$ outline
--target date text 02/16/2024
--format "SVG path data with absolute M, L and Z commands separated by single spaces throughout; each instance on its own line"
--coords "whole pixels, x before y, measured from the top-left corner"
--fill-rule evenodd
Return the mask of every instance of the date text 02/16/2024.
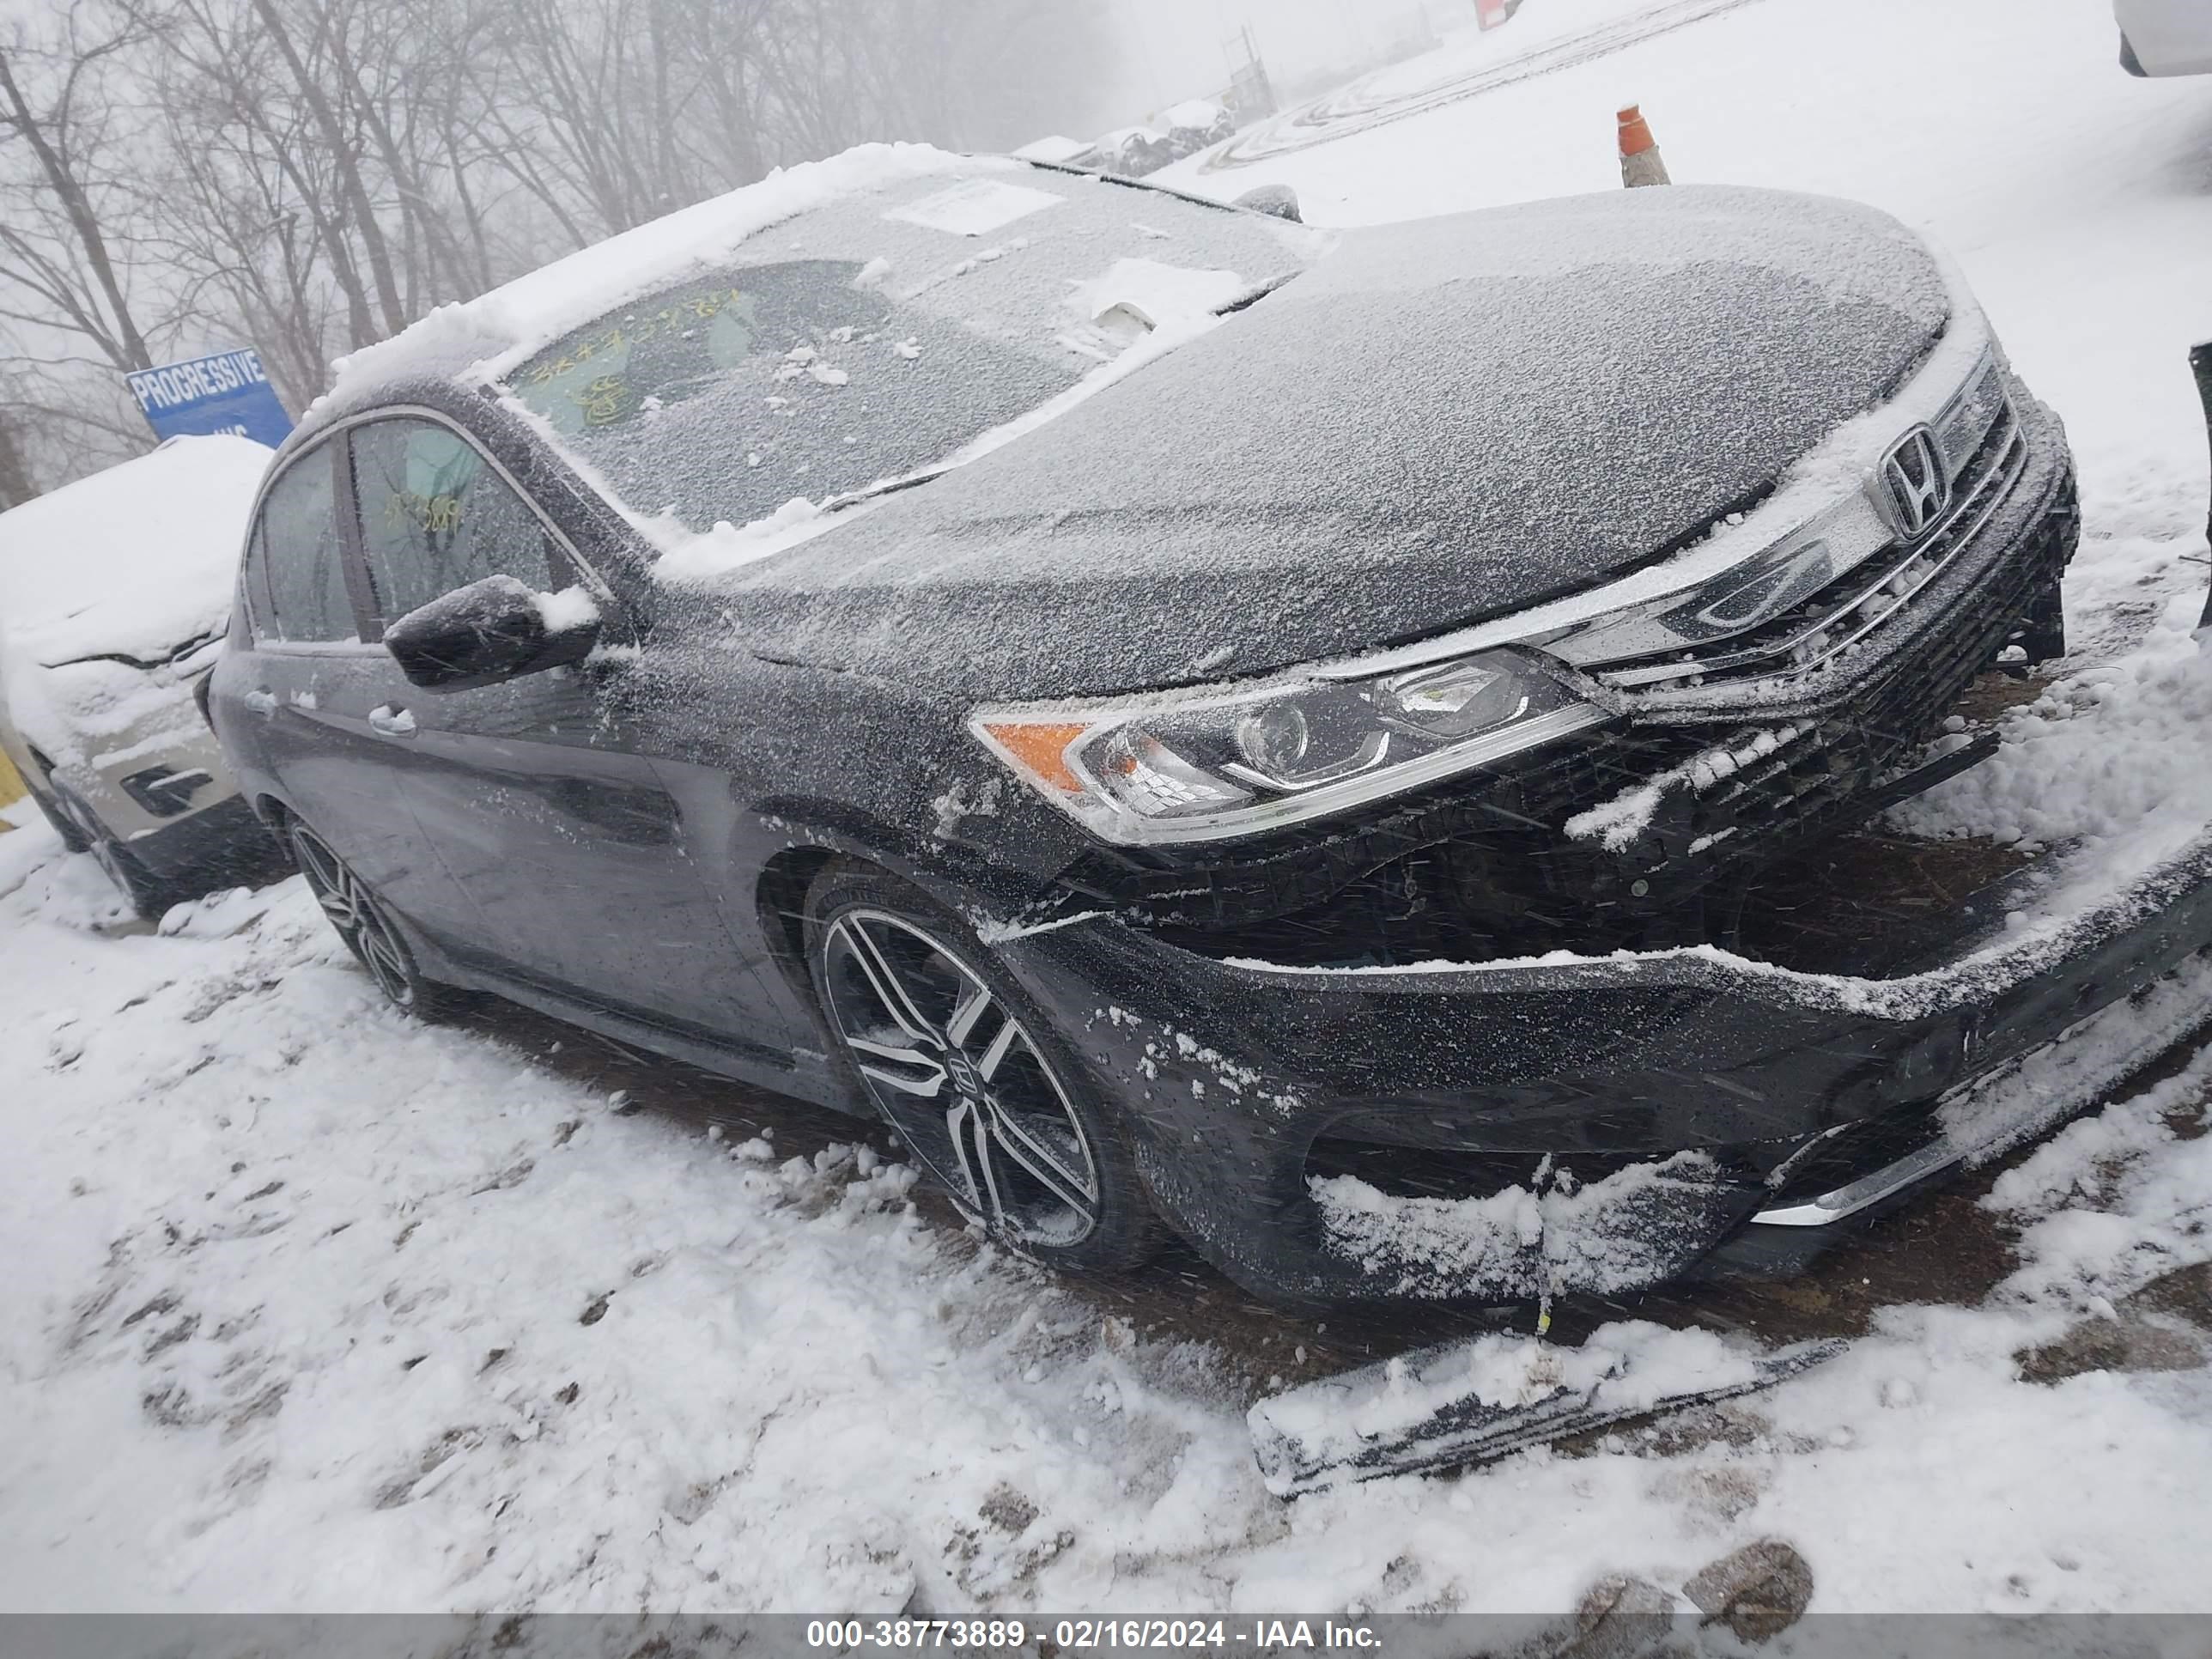
M 967 1619 L 822 1620 L 808 1621 L 806 1646 L 842 1652 L 872 1649 L 933 1649 L 1017 1650 L 1047 1641 L 1062 1650 L 1154 1650 L 1244 1649 L 1256 1652 L 1334 1649 L 1373 1651 L 1380 1647 L 1379 1635 L 1369 1626 L 1329 1619 L 1179 1619 L 1130 1617 L 1025 1620 Z

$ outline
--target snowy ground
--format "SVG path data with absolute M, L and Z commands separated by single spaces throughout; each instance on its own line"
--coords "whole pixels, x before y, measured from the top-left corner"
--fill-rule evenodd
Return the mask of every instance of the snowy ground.
M 1266 1380 L 1266 1333 L 1230 1348 L 1141 1334 L 1105 1297 L 1050 1284 L 912 1205 L 907 1171 L 816 1133 L 804 1158 L 622 1103 L 542 1056 L 545 1042 L 413 1026 L 380 1007 L 295 882 L 174 915 L 161 935 L 122 928 L 96 872 L 34 823 L 1 836 L 0 1261 L 0 1609 L 1565 1609 L 1602 1574 L 1635 1572 L 1668 1589 L 1750 1538 L 1786 1538 L 1814 1570 L 1814 1611 L 2212 1609 L 2202 1557 L 2202 1495 L 2212 1480 L 2212 1381 L 2189 1329 L 2128 1296 L 2212 1256 L 2212 1060 L 2201 1060 L 2067 1130 L 2000 1176 L 1984 1206 L 2016 1234 L 2014 1262 L 1978 1306 L 1891 1306 L 1844 1358 L 1693 1432 L 1525 1455 L 1470 1475 L 1401 1480 L 1279 1504 L 1259 1485 L 1242 1412 Z M 2022 836 L 2117 834 L 2192 787 L 2191 712 L 2212 707 L 2189 624 L 2203 587 L 2205 446 L 2181 354 L 2212 330 L 2212 81 L 2140 83 L 2118 73 L 2104 8 L 2088 0 L 1756 0 L 1620 52 L 1254 167 L 1189 178 L 1208 190 L 1287 179 L 1324 222 L 1384 218 L 1610 183 L 1612 107 L 1640 96 L 1677 177 L 1794 185 L 1864 196 L 1934 231 L 1964 260 L 2026 375 L 2069 421 L 2083 465 L 2088 536 L 2073 585 L 2079 672 L 2011 721 L 2008 753 L 1928 811 Z M 2021 1364 L 2088 1320 L 2147 1370 Z M 2160 768 L 2157 789 L 2129 793 L 2126 756 Z M 1511 47 L 1513 27 L 1442 56 Z

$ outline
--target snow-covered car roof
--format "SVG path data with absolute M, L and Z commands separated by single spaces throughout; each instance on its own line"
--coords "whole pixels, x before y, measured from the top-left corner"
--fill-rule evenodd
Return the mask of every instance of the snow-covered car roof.
M 230 608 L 236 568 L 252 502 L 271 456 L 270 448 L 241 436 L 212 435 L 172 439 L 148 455 L 121 464 L 0 514 L 0 636 L 12 661 L 53 664 L 110 653 L 153 660 L 220 630 Z

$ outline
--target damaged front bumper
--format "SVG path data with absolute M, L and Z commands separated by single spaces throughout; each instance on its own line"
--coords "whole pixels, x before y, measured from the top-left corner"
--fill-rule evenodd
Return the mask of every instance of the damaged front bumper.
M 2038 1132 L 2196 1028 L 2212 1005 L 2212 972 L 2165 978 L 2212 945 L 2212 831 L 2125 890 L 2057 923 L 2008 929 L 2006 913 L 2027 904 L 2041 873 L 2031 869 L 1960 908 L 1948 947 L 1879 980 L 1791 971 L 1709 948 L 1362 970 L 1291 968 L 1205 956 L 1119 921 L 1098 919 L 1010 941 L 1002 952 L 1138 1125 L 1139 1164 L 1161 1211 L 1227 1274 L 1261 1295 L 1314 1303 L 1411 1297 L 1512 1303 L 1558 1293 L 1632 1291 L 1719 1259 L 1786 1267 L 1835 1231 L 1895 1202 L 1961 1159 Z M 2066 1071 L 2066 1086 L 2006 1086 L 2006 1070 L 2123 1000 L 2095 1061 Z
M 1739 890 L 1781 862 L 1987 757 L 1994 744 L 1959 737 L 1929 752 L 1973 681 L 1992 665 L 2063 654 L 2059 586 L 2080 536 L 2071 457 L 2059 421 L 2015 383 L 2007 382 L 2002 411 L 1961 479 L 1970 485 L 1949 519 L 1918 544 L 1891 545 L 1833 577 L 1784 613 L 1694 653 L 1610 662 L 1622 647 L 1565 638 L 1541 647 L 1576 663 L 1614 716 L 1603 726 L 1370 811 L 1237 844 L 1210 842 L 1194 851 L 1093 849 L 1057 877 L 1068 908 L 1111 907 L 1201 952 L 1319 968 L 1510 956 L 1563 945 L 1587 955 L 1706 939 Z

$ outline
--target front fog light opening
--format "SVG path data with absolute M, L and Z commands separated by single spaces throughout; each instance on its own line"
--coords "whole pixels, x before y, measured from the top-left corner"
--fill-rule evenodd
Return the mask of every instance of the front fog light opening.
M 181 772 L 158 764 L 119 779 L 119 787 L 146 812 L 157 818 L 174 817 L 187 809 L 194 794 L 214 780 L 210 773 L 198 768 Z

